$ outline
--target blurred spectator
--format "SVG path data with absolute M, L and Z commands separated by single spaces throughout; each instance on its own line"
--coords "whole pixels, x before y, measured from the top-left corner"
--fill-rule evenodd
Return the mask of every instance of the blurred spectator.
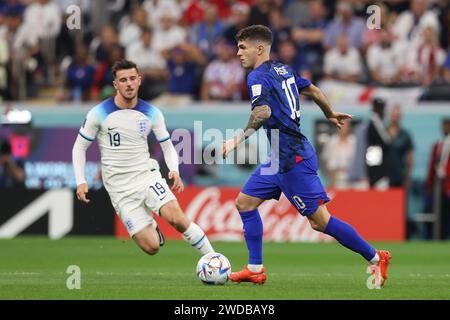
M 298 0 L 293 0 L 284 7 L 283 14 L 289 21 L 292 25 L 298 25 L 302 23 L 305 23 L 309 18 L 308 5 L 306 1 Z
M 320 77 L 322 74 L 322 65 L 323 51 L 322 42 L 325 34 L 325 30 L 328 23 L 326 19 L 326 10 L 321 0 L 313 0 L 308 3 L 309 20 L 305 22 L 301 22 L 297 27 L 293 28 L 292 33 L 292 38 L 296 43 L 299 53 L 306 62 L 315 77 Z
M 331 79 L 352 82 L 356 82 L 362 71 L 362 64 L 360 54 L 356 48 L 350 47 L 348 39 L 346 35 L 343 34 L 338 37 L 336 47 L 326 52 L 324 59 L 324 72 L 326 77 Z
M 291 40 L 285 40 L 279 43 L 278 60 L 283 63 L 288 65 L 293 68 L 297 75 L 300 75 L 306 78 L 310 78 L 311 76 L 306 61 L 302 60 L 302 56 L 297 53 L 297 50 Z
M 8 89 L 8 74 L 7 65 L 9 61 L 9 48 L 8 43 L 5 39 L 1 38 L 0 39 L 0 100 L 2 101 L 9 98 Z
M 363 20 L 356 17 L 353 13 L 351 4 L 347 1 L 342 0 L 338 2 L 336 15 L 332 22 L 328 25 L 325 31 L 325 36 L 323 40 L 323 44 L 326 49 L 329 49 L 336 46 L 339 36 L 343 35 L 347 36 L 350 47 L 361 48 L 362 44 L 364 30 L 366 30 L 366 26 Z
M 380 32 L 379 42 L 373 44 L 368 48 L 367 55 L 367 63 L 371 78 L 376 84 L 380 84 L 386 86 L 396 84 L 399 80 L 402 63 L 404 60 L 401 49 L 393 40 L 392 34 L 386 29 L 382 29 Z
M 177 25 L 177 15 L 173 12 L 167 8 L 159 14 L 160 27 L 154 29 L 154 34 L 153 45 L 155 50 L 162 51 L 169 51 L 174 47 L 186 41 L 187 37 L 187 33 L 185 29 Z
M 429 86 L 437 80 L 442 72 L 441 71 L 446 59 L 445 51 L 441 48 L 439 46 L 437 35 L 435 30 L 430 27 L 424 27 L 422 34 L 422 41 L 413 53 L 413 62 L 415 67 L 416 77 L 423 86 Z
M 138 7 L 133 10 L 132 15 L 132 21 L 121 29 L 119 35 L 119 42 L 124 48 L 140 40 L 141 34 L 141 29 L 149 26 L 148 20 L 148 16 L 146 10 L 142 7 Z
M 259 25 L 257 24 L 268 26 L 270 22 L 269 21 L 269 14 L 271 10 L 271 5 L 270 0 L 255 0 L 252 6 L 251 5 L 249 20 L 249 25 Z
M 6 15 L 12 13 L 20 15 L 22 15 L 25 10 L 26 7 L 22 0 L 5 0 L 1 2 L 0 3 L 0 15 Z
M 90 50 L 93 54 L 97 63 L 101 63 L 108 60 L 109 53 L 111 49 L 115 46 L 119 45 L 118 35 L 114 27 L 110 25 L 106 25 L 101 29 L 100 36 L 96 38 L 94 38 L 90 45 Z
M 217 6 L 213 3 L 208 3 L 204 0 L 188 0 L 188 4 L 182 15 L 182 21 L 184 25 L 191 26 L 200 23 L 205 20 L 205 11 L 210 7 L 215 7 L 217 11 Z
M 290 39 L 291 29 L 285 18 L 284 18 L 280 9 L 275 9 L 270 11 L 269 16 L 269 20 L 270 22 L 269 27 L 272 32 L 273 36 L 273 40 L 271 48 L 272 48 L 272 52 L 277 53 L 278 51 L 279 42 L 284 41 Z
M 115 61 L 119 60 L 124 59 L 125 55 L 124 50 L 119 44 L 113 46 L 110 50 L 108 54 L 108 60 L 104 61 L 98 65 L 96 69 L 94 81 L 94 85 L 92 91 L 92 98 L 95 100 L 103 100 L 113 95 L 115 91 L 112 83 L 114 79 L 114 76 L 111 69 Z
M 447 83 L 450 83 L 450 51 L 448 51 L 447 54 L 446 60 L 444 66 L 444 78 Z
M 159 51 L 155 50 L 153 44 L 153 30 L 149 28 L 143 28 L 142 30 L 140 39 L 129 45 L 126 50 L 126 58 L 136 63 L 138 67 L 140 75 L 142 76 L 142 81 L 140 89 L 140 97 L 145 100 L 151 100 L 166 90 L 166 83 L 168 75 L 167 70 L 167 65 L 166 61 Z
M 12 188 L 23 187 L 25 179 L 25 172 L 23 168 L 23 163 L 15 159 L 14 158 L 11 153 L 11 144 L 5 140 L 0 142 L 0 187 Z
M 95 69 L 89 62 L 88 48 L 83 44 L 76 47 L 73 61 L 68 68 L 66 72 L 66 78 L 65 85 L 68 92 L 68 97 L 65 98 L 72 101 L 87 101 L 91 99 L 90 95 L 92 87 L 94 83 Z
M 399 14 L 407 10 L 408 10 L 409 6 L 410 0 L 392 0 L 390 1 L 384 1 L 384 4 L 388 7 L 390 11 L 396 14 Z
M 450 37 L 450 2 L 447 0 L 437 0 L 435 3 L 435 11 L 437 11 L 440 28 L 440 36 L 439 38 L 440 46 L 446 50 L 450 49 L 449 43 Z
M 59 34 L 62 23 L 62 13 L 59 8 L 57 4 L 52 1 L 48 0 L 35 0 L 25 9 L 24 16 L 23 27 L 28 31 L 32 30 L 37 33 L 38 37 L 42 39 L 55 38 Z
M 393 33 L 397 36 L 400 41 L 409 43 L 413 45 L 419 42 L 421 37 L 422 31 L 427 27 L 432 27 L 437 32 L 439 32 L 439 24 L 437 16 L 435 12 L 429 10 L 430 4 L 430 0 L 411 0 L 409 10 L 406 11 L 400 14 L 397 19 L 392 28 Z
M 371 46 L 375 44 L 380 42 L 381 38 L 381 32 L 390 32 L 392 28 L 393 23 L 395 22 L 396 16 L 394 13 L 390 12 L 386 4 L 381 2 L 377 2 L 376 4 L 379 8 L 380 16 L 379 18 L 380 28 L 366 28 L 363 37 L 363 50 L 365 51 Z M 392 34 L 392 41 L 395 40 Z
M 172 49 L 168 61 L 169 76 L 168 91 L 152 101 L 155 105 L 166 106 L 176 106 L 185 105 L 191 103 L 199 88 L 200 84 L 199 69 L 208 62 L 200 50 L 199 48 L 189 44 L 182 44 Z
M 448 239 L 450 232 L 450 162 L 450 118 L 446 118 L 442 120 L 442 132 L 443 136 L 441 140 L 433 144 L 431 151 L 427 177 L 426 182 L 427 200 L 428 204 L 426 210 L 427 212 L 430 208 L 434 213 L 436 209 L 434 205 L 440 206 L 441 218 L 441 222 L 440 239 Z M 435 192 L 439 192 L 440 203 L 435 203 L 432 199 L 434 198 Z
M 387 131 L 390 137 L 390 143 L 388 153 L 386 159 L 390 187 L 402 187 L 408 190 L 411 184 L 411 180 L 414 161 L 414 147 L 412 139 L 410 135 L 400 124 L 402 115 L 401 107 L 399 105 L 395 105 L 392 109 L 390 115 L 390 122 L 387 127 Z
M 241 97 L 241 90 L 244 79 L 244 72 L 236 56 L 236 48 L 231 42 L 223 41 L 217 45 L 217 53 L 218 59 L 212 61 L 207 67 L 204 73 L 201 91 L 201 99 L 205 101 L 210 100 L 239 100 Z
M 148 16 L 148 20 L 149 22 L 155 30 L 161 27 L 161 17 L 167 14 L 167 12 L 171 12 L 173 18 L 176 22 L 180 20 L 182 15 L 182 7 L 178 4 L 176 0 L 145 0 L 142 5 L 147 12 Z
M 344 189 L 350 187 L 349 175 L 350 167 L 354 159 L 356 148 L 356 138 L 351 132 L 352 127 L 351 122 L 346 121 L 342 128 L 332 135 L 330 139 L 324 147 L 322 155 L 326 164 L 326 166 L 329 182 L 329 187 L 332 188 Z
M 218 17 L 218 8 L 214 5 L 210 5 L 205 8 L 204 16 L 204 20 L 194 25 L 190 33 L 190 42 L 200 48 L 210 61 L 214 57 L 213 47 L 215 41 L 221 37 L 226 27 Z
M 389 186 L 388 176 L 387 161 L 388 150 L 390 142 L 390 137 L 383 122 L 385 113 L 385 108 L 386 102 L 380 98 L 375 98 L 372 103 L 372 114 L 367 128 L 366 137 L 366 150 L 365 157 L 370 187 L 384 189 Z
M 248 4 L 238 2 L 233 5 L 231 11 L 230 22 L 230 26 L 225 30 L 224 34 L 224 38 L 228 41 L 233 43 L 237 45 L 235 38 L 236 35 L 239 30 L 249 25 L 249 20 L 250 8 Z

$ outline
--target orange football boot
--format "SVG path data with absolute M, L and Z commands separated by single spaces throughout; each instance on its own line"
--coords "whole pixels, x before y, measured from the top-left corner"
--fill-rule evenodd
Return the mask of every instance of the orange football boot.
M 381 283 L 381 287 L 384 287 L 386 281 L 388 277 L 388 267 L 390 263 L 391 255 L 392 254 L 388 251 L 384 250 L 376 250 L 376 251 L 379 256 L 379 260 L 377 264 L 377 267 L 379 267 L 381 274 L 382 279 Z
M 238 282 L 236 283 L 245 282 L 251 282 L 255 284 L 259 284 L 261 285 L 265 283 L 267 277 L 265 271 L 265 267 L 263 266 L 260 272 L 253 272 L 248 269 L 248 266 L 244 266 L 246 267 L 242 270 L 238 272 L 234 272 L 230 275 L 229 279 L 233 282 Z

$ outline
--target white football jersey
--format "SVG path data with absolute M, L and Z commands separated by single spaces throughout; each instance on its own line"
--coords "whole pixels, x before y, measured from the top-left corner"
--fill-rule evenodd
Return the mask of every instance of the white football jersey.
M 117 107 L 112 97 L 99 104 L 89 111 L 83 125 L 80 129 L 79 134 L 90 142 L 97 138 L 101 154 L 101 162 L 103 182 L 108 192 L 126 192 L 141 187 L 150 180 L 153 172 L 160 169 L 156 160 L 150 158 L 147 138 L 152 129 L 158 141 L 162 142 L 170 139 L 165 123 L 163 115 L 159 109 L 138 98 L 137 106 L 131 109 L 121 109 Z

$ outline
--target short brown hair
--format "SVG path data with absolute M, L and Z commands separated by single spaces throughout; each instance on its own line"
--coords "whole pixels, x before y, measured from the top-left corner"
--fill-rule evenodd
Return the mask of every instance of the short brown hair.
M 271 45 L 273 40 L 273 36 L 271 30 L 267 27 L 263 25 L 252 25 L 242 29 L 236 34 L 235 38 L 237 41 L 254 40 L 259 40 L 265 42 L 270 45 Z
M 122 59 L 115 62 L 112 68 L 112 71 L 115 79 L 116 75 L 116 73 L 121 70 L 132 69 L 134 68 L 135 69 L 138 71 L 137 65 L 133 62 L 125 59 Z

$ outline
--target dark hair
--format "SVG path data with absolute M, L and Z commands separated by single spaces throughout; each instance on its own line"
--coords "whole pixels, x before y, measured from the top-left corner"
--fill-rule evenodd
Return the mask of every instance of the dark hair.
M 123 60 L 116 61 L 112 67 L 112 71 L 115 79 L 117 71 L 129 69 L 134 69 L 138 70 L 137 65 L 133 62 L 125 59 L 121 59 Z
M 273 40 L 273 36 L 271 31 L 268 27 L 261 25 L 252 25 L 242 29 L 236 34 L 235 38 L 237 41 L 254 40 L 259 40 L 265 42 L 270 45 L 271 45 Z

